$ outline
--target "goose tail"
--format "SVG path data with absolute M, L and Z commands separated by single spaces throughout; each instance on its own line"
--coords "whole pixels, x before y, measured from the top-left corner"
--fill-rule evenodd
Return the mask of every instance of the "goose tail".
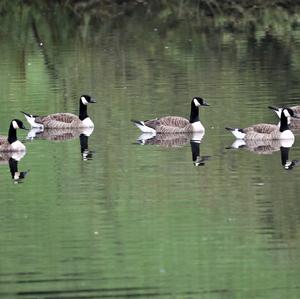
M 244 130 L 239 128 L 234 128 L 226 127 L 225 129 L 232 132 L 233 135 L 238 139 L 242 139 L 244 138 L 246 134 L 242 131 Z
M 35 122 L 35 120 L 37 116 L 32 115 L 26 112 L 21 111 L 21 113 L 23 113 L 27 121 L 31 126 L 31 127 L 35 128 L 39 128 L 43 127 L 43 125 Z
M 144 121 L 135 120 L 131 120 L 131 122 L 132 122 L 144 133 L 156 133 L 156 132 L 153 128 L 149 127 L 146 125 L 145 125 Z

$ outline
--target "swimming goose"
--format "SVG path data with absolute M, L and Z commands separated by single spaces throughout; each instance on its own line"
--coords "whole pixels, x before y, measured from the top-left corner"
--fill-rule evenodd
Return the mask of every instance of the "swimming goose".
M 293 118 L 292 120 L 291 118 L 291 123 L 289 125 L 290 129 L 294 130 L 299 129 L 300 129 L 300 120 L 295 118 Z M 274 111 L 280 119 L 281 113 L 283 108 L 281 108 L 273 106 L 268 106 L 268 108 Z M 288 107 L 293 111 L 296 116 L 300 116 L 300 106 L 291 106 L 293 107 Z
M 243 129 L 237 128 L 225 128 L 232 132 L 234 136 L 238 139 L 243 139 L 248 140 L 252 139 L 261 140 L 273 140 L 290 139 L 294 139 L 294 135 L 289 128 L 290 118 L 293 117 L 298 118 L 290 108 L 283 108 L 281 113 L 280 126 L 269 124 L 261 123 L 263 124 L 257 124 Z
M 17 119 L 13 119 L 10 124 L 9 130 L 8 133 L 8 137 L 4 136 L 0 136 L 0 152 L 10 152 L 25 151 L 26 149 L 25 145 L 18 140 L 17 139 L 17 135 L 16 130 L 18 129 L 22 129 L 27 130 L 24 125 L 23 122 Z
M 185 118 L 176 116 L 169 116 L 143 121 L 135 120 L 131 120 L 142 132 L 147 133 L 183 133 L 200 132 L 204 132 L 205 130 L 199 119 L 199 106 L 209 106 L 207 102 L 203 99 L 199 97 L 194 97 L 191 102 L 191 107 L 190 118 L 189 120 Z
M 79 116 L 69 113 L 59 113 L 51 114 L 47 116 L 38 116 L 29 114 L 25 112 L 21 111 L 31 126 L 35 128 L 52 128 L 56 129 L 73 128 L 90 127 L 94 127 L 94 124 L 87 114 L 87 105 L 90 103 L 95 103 L 96 101 L 87 95 L 81 95 L 79 102 Z

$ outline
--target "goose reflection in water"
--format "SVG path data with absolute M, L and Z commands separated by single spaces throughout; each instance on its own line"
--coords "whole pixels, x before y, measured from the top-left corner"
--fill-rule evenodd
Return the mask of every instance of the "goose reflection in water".
M 17 184 L 22 183 L 24 178 L 25 178 L 29 171 L 30 170 L 24 171 L 18 171 L 18 162 L 25 156 L 26 152 L 24 151 L 22 152 L 1 152 L 0 155 L 0 164 L 2 165 L 6 165 L 8 164 L 13 182 Z
M 27 139 L 30 140 L 39 139 L 51 141 L 60 142 L 74 139 L 79 138 L 80 142 L 81 155 L 83 160 L 91 160 L 93 156 L 93 151 L 88 149 L 88 140 L 89 136 L 93 133 L 94 128 L 80 128 L 58 129 L 50 129 L 32 128 L 27 135 Z
M 260 155 L 267 155 L 276 152 L 281 151 L 281 163 L 285 170 L 292 170 L 296 166 L 300 164 L 300 160 L 289 160 L 289 151 L 292 146 L 294 142 L 294 139 L 278 140 L 245 140 L 237 139 L 229 148 L 233 149 L 237 149 L 244 148 L 250 151 Z
M 184 133 L 166 134 L 144 133 L 139 136 L 137 140 L 137 144 L 144 145 L 155 145 L 164 148 L 179 148 L 184 146 L 190 143 L 192 154 L 192 161 L 195 166 L 204 166 L 206 161 L 210 159 L 211 156 L 200 156 L 200 144 L 202 139 L 204 135 L 204 132 L 198 132 L 196 133 Z

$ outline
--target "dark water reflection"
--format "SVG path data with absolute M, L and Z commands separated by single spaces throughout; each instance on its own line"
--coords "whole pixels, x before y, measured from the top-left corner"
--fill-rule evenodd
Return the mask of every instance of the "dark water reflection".
M 268 155 L 259 154 L 248 144 L 237 150 L 227 149 L 233 142 L 232 135 L 225 131 L 226 126 L 245 126 L 260 122 L 274 123 L 278 121 L 266 106 L 299 103 L 299 77 L 300 41 L 297 31 L 293 39 L 263 35 L 202 34 L 184 26 L 171 28 L 131 22 L 114 29 L 104 26 L 93 32 L 79 29 L 77 33 L 68 34 L 70 28 L 51 26 L 35 16 L 35 27 L 24 18 L 25 26 L 2 20 L 0 50 L 3 58 L 0 63 L 1 132 L 7 132 L 5 125 L 22 110 L 39 115 L 62 111 L 77 113 L 78 95 L 86 93 L 96 98 L 98 102 L 88 111 L 95 124 L 93 133 L 44 131 L 29 135 L 29 139 L 20 131 L 20 139 L 26 143 L 27 153 L 17 165 L 22 171 L 31 169 L 23 184 L 11 184 L 11 174 L 7 164 L 0 169 L 1 204 L 0 219 L 0 295 L 4 298 L 123 298 L 127 297 L 198 298 L 299 298 L 300 264 L 300 208 L 297 195 L 300 191 L 298 160 L 300 156 L 299 135 L 291 146 L 279 144 L 257 145 L 260 151 L 270 150 Z M 170 114 L 186 116 L 193 95 L 204 96 L 212 105 L 200 115 L 206 131 L 203 137 L 180 136 L 164 139 L 158 136 L 137 139 L 140 133 L 129 121 L 133 118 L 147 119 Z M 4 32 L 19 33 L 9 35 Z

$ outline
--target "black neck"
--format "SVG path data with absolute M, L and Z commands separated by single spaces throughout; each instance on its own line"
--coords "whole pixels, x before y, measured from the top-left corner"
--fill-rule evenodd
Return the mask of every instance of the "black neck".
M 88 150 L 88 136 L 87 136 L 84 134 L 80 134 L 80 138 L 79 136 L 80 139 L 81 153 L 84 153 L 85 150 Z
M 87 112 L 87 105 L 84 105 L 80 99 L 79 103 L 80 101 L 79 108 L 79 119 L 82 120 L 83 120 L 88 117 Z
M 290 148 L 284 147 L 280 147 L 281 155 L 281 162 L 284 167 L 286 163 L 288 161 L 289 151 Z
M 18 161 L 14 160 L 16 159 L 10 158 L 9 161 L 9 166 L 12 178 L 13 179 L 14 179 L 15 173 L 18 172 Z
M 281 115 L 280 126 L 280 132 L 284 132 L 285 130 L 289 130 L 288 119 L 285 115 L 283 111 L 282 111 Z
M 16 141 L 17 141 L 17 136 L 16 129 L 14 128 L 12 123 L 11 123 L 9 128 L 8 137 L 8 142 L 11 144 Z
M 199 111 L 198 106 L 197 108 L 192 100 L 191 106 L 190 121 L 190 123 L 193 123 L 199 121 Z
M 200 143 L 196 142 L 195 142 L 191 140 L 190 142 L 192 154 L 192 160 L 193 162 L 197 161 L 197 159 L 200 155 Z

